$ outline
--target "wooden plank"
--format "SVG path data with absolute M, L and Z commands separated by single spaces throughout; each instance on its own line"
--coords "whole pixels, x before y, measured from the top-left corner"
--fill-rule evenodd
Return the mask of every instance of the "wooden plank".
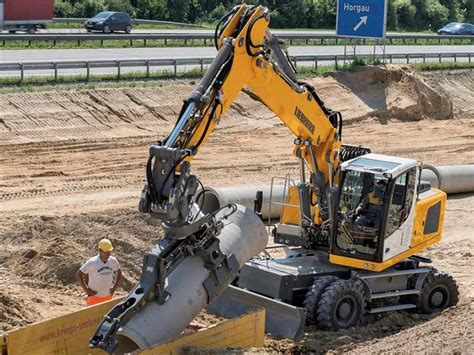
M 120 302 L 123 298 L 117 298 L 110 301 L 83 309 L 57 318 L 33 324 L 27 327 L 12 331 L 7 334 L 7 343 L 8 355 L 33 354 L 65 354 L 86 353 L 91 354 L 104 353 L 99 350 L 89 348 L 88 343 L 89 339 L 103 317 L 114 305 Z
M 255 326 L 254 331 L 255 329 L 255 344 L 251 346 L 258 347 L 262 347 L 264 346 L 265 334 L 265 313 L 263 312 L 259 312 L 254 316 L 256 317 Z
M 204 348 L 208 346 L 208 343 L 215 343 L 219 339 L 223 339 L 230 334 L 234 334 L 235 331 L 240 332 L 238 331 L 250 330 L 254 328 L 254 321 L 249 321 L 248 317 L 242 317 L 214 325 L 213 325 L 206 329 L 202 329 L 195 333 L 175 340 L 171 342 L 163 344 L 163 350 L 167 349 L 166 345 L 171 349 L 187 346 L 192 341 L 194 346 L 202 347 Z M 248 315 L 254 317 L 253 314 Z
M 228 342 L 228 338 L 247 331 L 254 332 L 254 323 L 253 321 L 244 325 L 240 325 L 240 326 L 229 331 L 224 331 L 214 335 L 202 338 L 201 337 L 195 345 L 200 347 L 207 348 L 220 348 L 218 343 L 223 342 Z
M 241 344 L 247 344 L 249 341 L 254 342 L 255 338 L 253 329 L 248 331 L 237 334 L 231 337 L 228 341 L 233 341 L 227 346 L 230 347 L 241 347 Z
M 239 344 L 244 342 L 250 339 L 254 340 L 254 331 L 253 327 L 250 329 L 246 329 L 234 334 L 226 334 L 223 338 L 218 341 L 210 343 L 207 347 L 210 348 L 234 347 L 239 347 Z M 225 346 L 220 345 L 225 343 Z
M 6 334 L 1 334 L 0 337 L 0 355 L 6 355 L 7 353 L 7 343 Z
M 204 349 L 214 349 L 231 347 L 237 347 L 242 348 L 262 346 L 265 323 L 265 311 L 262 309 L 257 311 L 210 327 L 178 339 L 140 352 L 141 355 L 174 354 L 180 353 L 182 348 L 186 346 L 195 346 Z

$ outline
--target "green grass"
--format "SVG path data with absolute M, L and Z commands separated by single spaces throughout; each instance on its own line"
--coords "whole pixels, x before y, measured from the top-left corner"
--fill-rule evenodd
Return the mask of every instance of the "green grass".
M 173 82 L 165 79 L 152 79 L 148 80 L 138 79 L 125 80 L 121 81 L 115 80 L 89 81 L 85 81 L 85 78 L 78 78 L 79 81 L 75 82 L 72 81 L 68 83 L 57 83 L 45 82 L 41 84 L 36 84 L 26 81 L 23 83 L 10 86 L 4 86 L 0 87 L 0 94 L 37 92 L 52 91 L 70 91 L 93 90 L 103 88 L 121 88 L 128 87 L 126 88 L 137 87 L 160 87 Z
M 453 62 L 447 63 L 449 62 L 439 63 L 434 62 L 432 63 L 416 64 L 412 64 L 412 65 L 416 70 L 421 72 L 432 71 L 444 71 L 464 69 L 474 69 L 474 63 L 460 62 L 455 63 Z
M 185 71 L 178 71 L 175 77 L 174 71 L 166 70 L 150 71 L 148 78 L 145 72 L 133 72 L 121 74 L 119 78 L 116 74 L 91 74 L 88 80 L 85 75 L 63 75 L 59 76 L 57 82 L 53 76 L 36 76 L 26 77 L 22 80 L 17 77 L 12 77 L 0 78 L 0 93 L 30 92 L 35 91 L 42 91 L 72 89 L 93 89 L 101 87 L 134 87 L 146 85 L 149 86 L 158 86 L 162 85 L 163 81 L 186 79 L 199 79 L 203 74 L 199 68 Z

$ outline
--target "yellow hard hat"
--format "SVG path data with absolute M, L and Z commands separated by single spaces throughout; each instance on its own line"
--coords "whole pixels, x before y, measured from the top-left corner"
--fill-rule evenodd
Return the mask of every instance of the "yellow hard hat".
M 98 248 L 103 251 L 105 252 L 109 252 L 113 250 L 113 247 L 111 242 L 109 239 L 105 239 L 100 240 L 98 244 Z

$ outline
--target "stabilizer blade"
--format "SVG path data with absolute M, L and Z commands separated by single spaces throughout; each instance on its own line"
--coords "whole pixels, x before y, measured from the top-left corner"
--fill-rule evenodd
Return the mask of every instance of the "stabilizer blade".
M 303 308 L 293 306 L 240 288 L 233 286 L 228 286 L 219 297 L 206 307 L 211 312 L 229 318 L 239 316 L 257 308 L 264 308 L 266 312 L 265 327 L 265 331 L 271 334 L 293 339 L 302 334 L 305 324 L 305 312 Z

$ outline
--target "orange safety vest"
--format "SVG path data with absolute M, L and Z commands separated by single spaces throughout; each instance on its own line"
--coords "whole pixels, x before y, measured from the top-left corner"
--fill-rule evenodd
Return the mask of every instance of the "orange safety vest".
M 103 297 L 99 297 L 94 295 L 92 296 L 88 296 L 86 300 L 86 304 L 90 306 L 91 305 L 93 305 L 107 301 L 112 299 L 112 295 L 110 295 Z

